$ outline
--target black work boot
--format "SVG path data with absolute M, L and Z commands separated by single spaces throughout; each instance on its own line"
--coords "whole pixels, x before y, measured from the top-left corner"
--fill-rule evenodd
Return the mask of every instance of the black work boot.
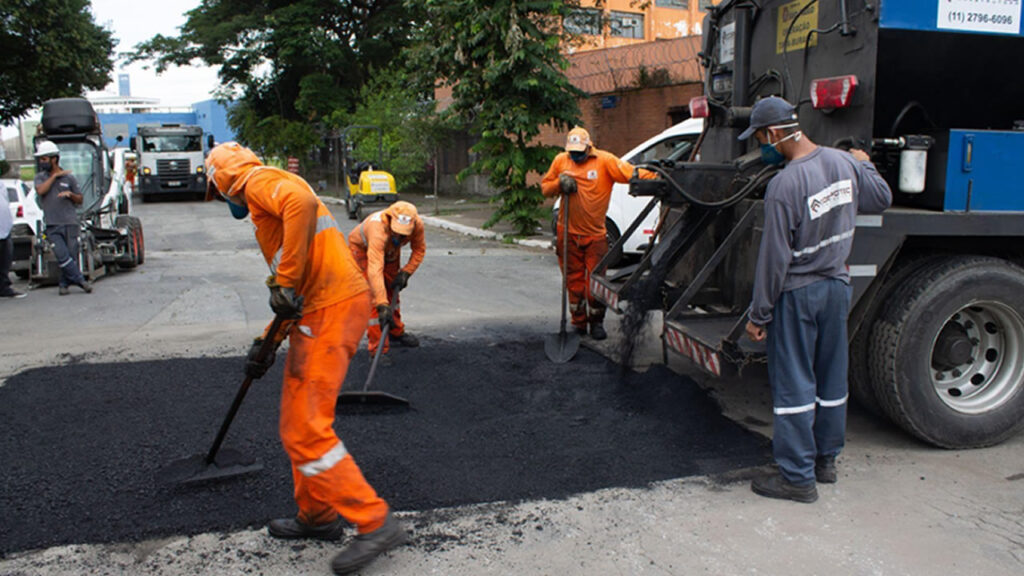
M 93 289 L 89 281 L 83 280 L 82 282 L 77 285 L 85 292 L 88 293 L 92 293 Z
M 603 321 L 599 320 L 595 321 L 590 321 L 590 334 L 593 339 L 599 341 L 607 339 L 607 333 L 603 326 Z
M 298 539 L 307 538 L 323 540 L 338 540 L 343 536 L 346 523 L 344 519 L 338 517 L 334 521 L 318 525 L 307 524 L 296 518 L 285 518 L 271 520 L 268 524 L 268 533 L 275 538 L 286 539 Z
M 817 482 L 830 484 L 837 482 L 836 455 L 829 456 L 818 456 L 815 461 L 814 471 Z
M 582 337 L 588 333 L 588 329 L 586 325 L 573 325 L 570 327 L 570 331 L 573 331 Z
M 765 497 L 790 500 L 803 503 L 813 503 L 819 498 L 814 482 L 805 487 L 793 484 L 784 478 L 780 472 L 770 476 L 754 479 L 751 484 L 751 488 L 754 493 Z
M 392 342 L 403 346 L 412 348 L 417 347 L 420 345 L 418 338 L 411 334 L 407 332 L 403 332 L 400 336 L 392 336 L 391 339 Z
M 405 530 L 397 520 L 389 513 L 385 523 L 375 531 L 365 534 L 359 534 L 354 537 L 348 546 L 337 555 L 332 562 L 332 568 L 335 574 L 340 575 L 348 574 L 357 571 L 372 562 L 376 557 L 390 549 L 405 543 L 407 536 Z
M 60 286 L 58 292 L 60 296 L 64 296 L 69 294 L 69 290 L 68 286 Z

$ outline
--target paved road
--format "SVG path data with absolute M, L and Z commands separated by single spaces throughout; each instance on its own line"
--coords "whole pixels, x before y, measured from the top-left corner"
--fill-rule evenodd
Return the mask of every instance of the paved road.
M 843 574 L 888 575 L 976 574 L 1015 575 L 1024 572 L 1024 436 L 990 449 L 954 452 L 925 447 L 887 424 L 853 412 L 848 447 L 840 461 L 840 483 L 820 489 L 821 499 L 813 506 L 773 501 L 751 495 L 746 480 L 730 476 L 666 480 L 640 489 L 611 488 L 557 500 L 512 502 L 443 509 L 404 515 L 417 532 L 417 543 L 380 560 L 367 574 L 771 574 Z M 19 301 L 0 302 L 0 379 L 30 367 L 68 363 L 236 355 L 270 317 L 261 282 L 266 273 L 247 224 L 231 220 L 220 204 L 175 203 L 140 206 L 147 237 L 147 262 L 138 270 L 98 281 L 95 294 L 58 297 L 54 288 L 42 289 Z M 449 340 L 480 341 L 556 329 L 558 275 L 551 252 L 473 239 L 431 229 L 427 237 L 431 250 L 402 303 L 412 329 Z M 325 574 L 336 545 L 290 545 L 270 540 L 261 528 L 230 533 L 168 538 L 136 544 L 66 546 L 0 558 L 0 574 Z M 763 433 L 770 418 L 764 382 L 756 377 L 713 384 L 713 392 L 731 416 Z M 339 209 L 338 220 L 345 229 L 351 225 Z

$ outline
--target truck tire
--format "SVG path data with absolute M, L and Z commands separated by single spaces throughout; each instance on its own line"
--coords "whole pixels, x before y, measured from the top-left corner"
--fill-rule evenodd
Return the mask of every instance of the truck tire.
M 621 237 L 619 229 L 611 219 L 606 218 L 605 224 L 606 226 L 606 237 L 609 251 L 610 253 L 615 243 L 618 242 Z M 621 249 L 613 254 L 610 255 L 607 264 L 609 268 L 613 268 L 621 262 L 623 258 L 623 253 Z
M 140 265 L 145 262 L 145 242 L 142 223 L 138 217 L 131 216 L 130 218 L 133 222 L 137 240 L 136 247 L 137 245 L 136 252 L 137 264 Z
M 894 292 L 884 305 L 872 328 L 869 346 L 869 372 L 876 397 L 885 414 L 911 434 L 931 444 L 946 448 L 972 448 L 997 444 L 1024 428 L 1024 269 L 1003 259 L 980 256 L 950 256 L 928 263 Z
M 136 267 L 138 263 L 137 248 L 137 241 L 135 228 L 135 224 L 130 216 L 121 215 L 116 218 L 116 226 L 125 228 L 125 234 L 124 238 L 119 240 L 124 242 L 124 254 L 120 256 L 116 259 L 117 269 L 131 269 Z
M 849 370 L 848 377 L 850 394 L 854 401 L 868 412 L 876 416 L 885 415 L 876 397 L 869 372 L 869 355 L 868 346 L 873 325 L 878 317 L 880 308 L 887 302 L 894 292 L 924 267 L 942 257 L 931 253 L 902 254 L 888 271 L 874 299 L 866 311 L 861 327 L 850 341 Z

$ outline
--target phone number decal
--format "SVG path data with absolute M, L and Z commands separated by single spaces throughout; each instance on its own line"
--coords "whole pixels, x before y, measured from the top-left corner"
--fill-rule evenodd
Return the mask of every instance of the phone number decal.
M 937 24 L 938 28 L 945 29 L 1008 34 L 1020 34 L 1020 28 L 1022 0 L 939 0 Z

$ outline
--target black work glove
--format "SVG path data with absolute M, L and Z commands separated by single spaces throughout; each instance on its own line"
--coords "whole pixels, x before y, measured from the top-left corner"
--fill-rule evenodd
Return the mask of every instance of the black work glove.
M 570 195 L 577 192 L 577 183 L 574 177 L 567 173 L 563 173 L 559 175 L 559 180 L 561 191 L 565 194 Z
M 264 338 L 256 338 L 249 350 L 245 367 L 245 375 L 254 379 L 259 379 L 271 368 L 275 361 L 276 357 L 276 350 L 272 348 L 266 358 L 260 362 L 259 357 L 259 352 L 264 342 Z
M 391 289 L 394 291 L 401 291 L 407 286 L 410 275 L 407 271 L 400 271 L 396 276 L 391 285 Z
M 390 307 L 386 305 L 379 305 L 376 307 L 378 315 L 378 321 L 382 331 L 385 324 L 390 325 L 392 321 L 393 317 L 393 313 Z
M 285 319 L 298 319 L 302 317 L 302 312 L 303 298 L 300 296 L 296 296 L 294 289 L 274 284 L 269 286 L 271 294 L 269 304 L 275 314 Z

